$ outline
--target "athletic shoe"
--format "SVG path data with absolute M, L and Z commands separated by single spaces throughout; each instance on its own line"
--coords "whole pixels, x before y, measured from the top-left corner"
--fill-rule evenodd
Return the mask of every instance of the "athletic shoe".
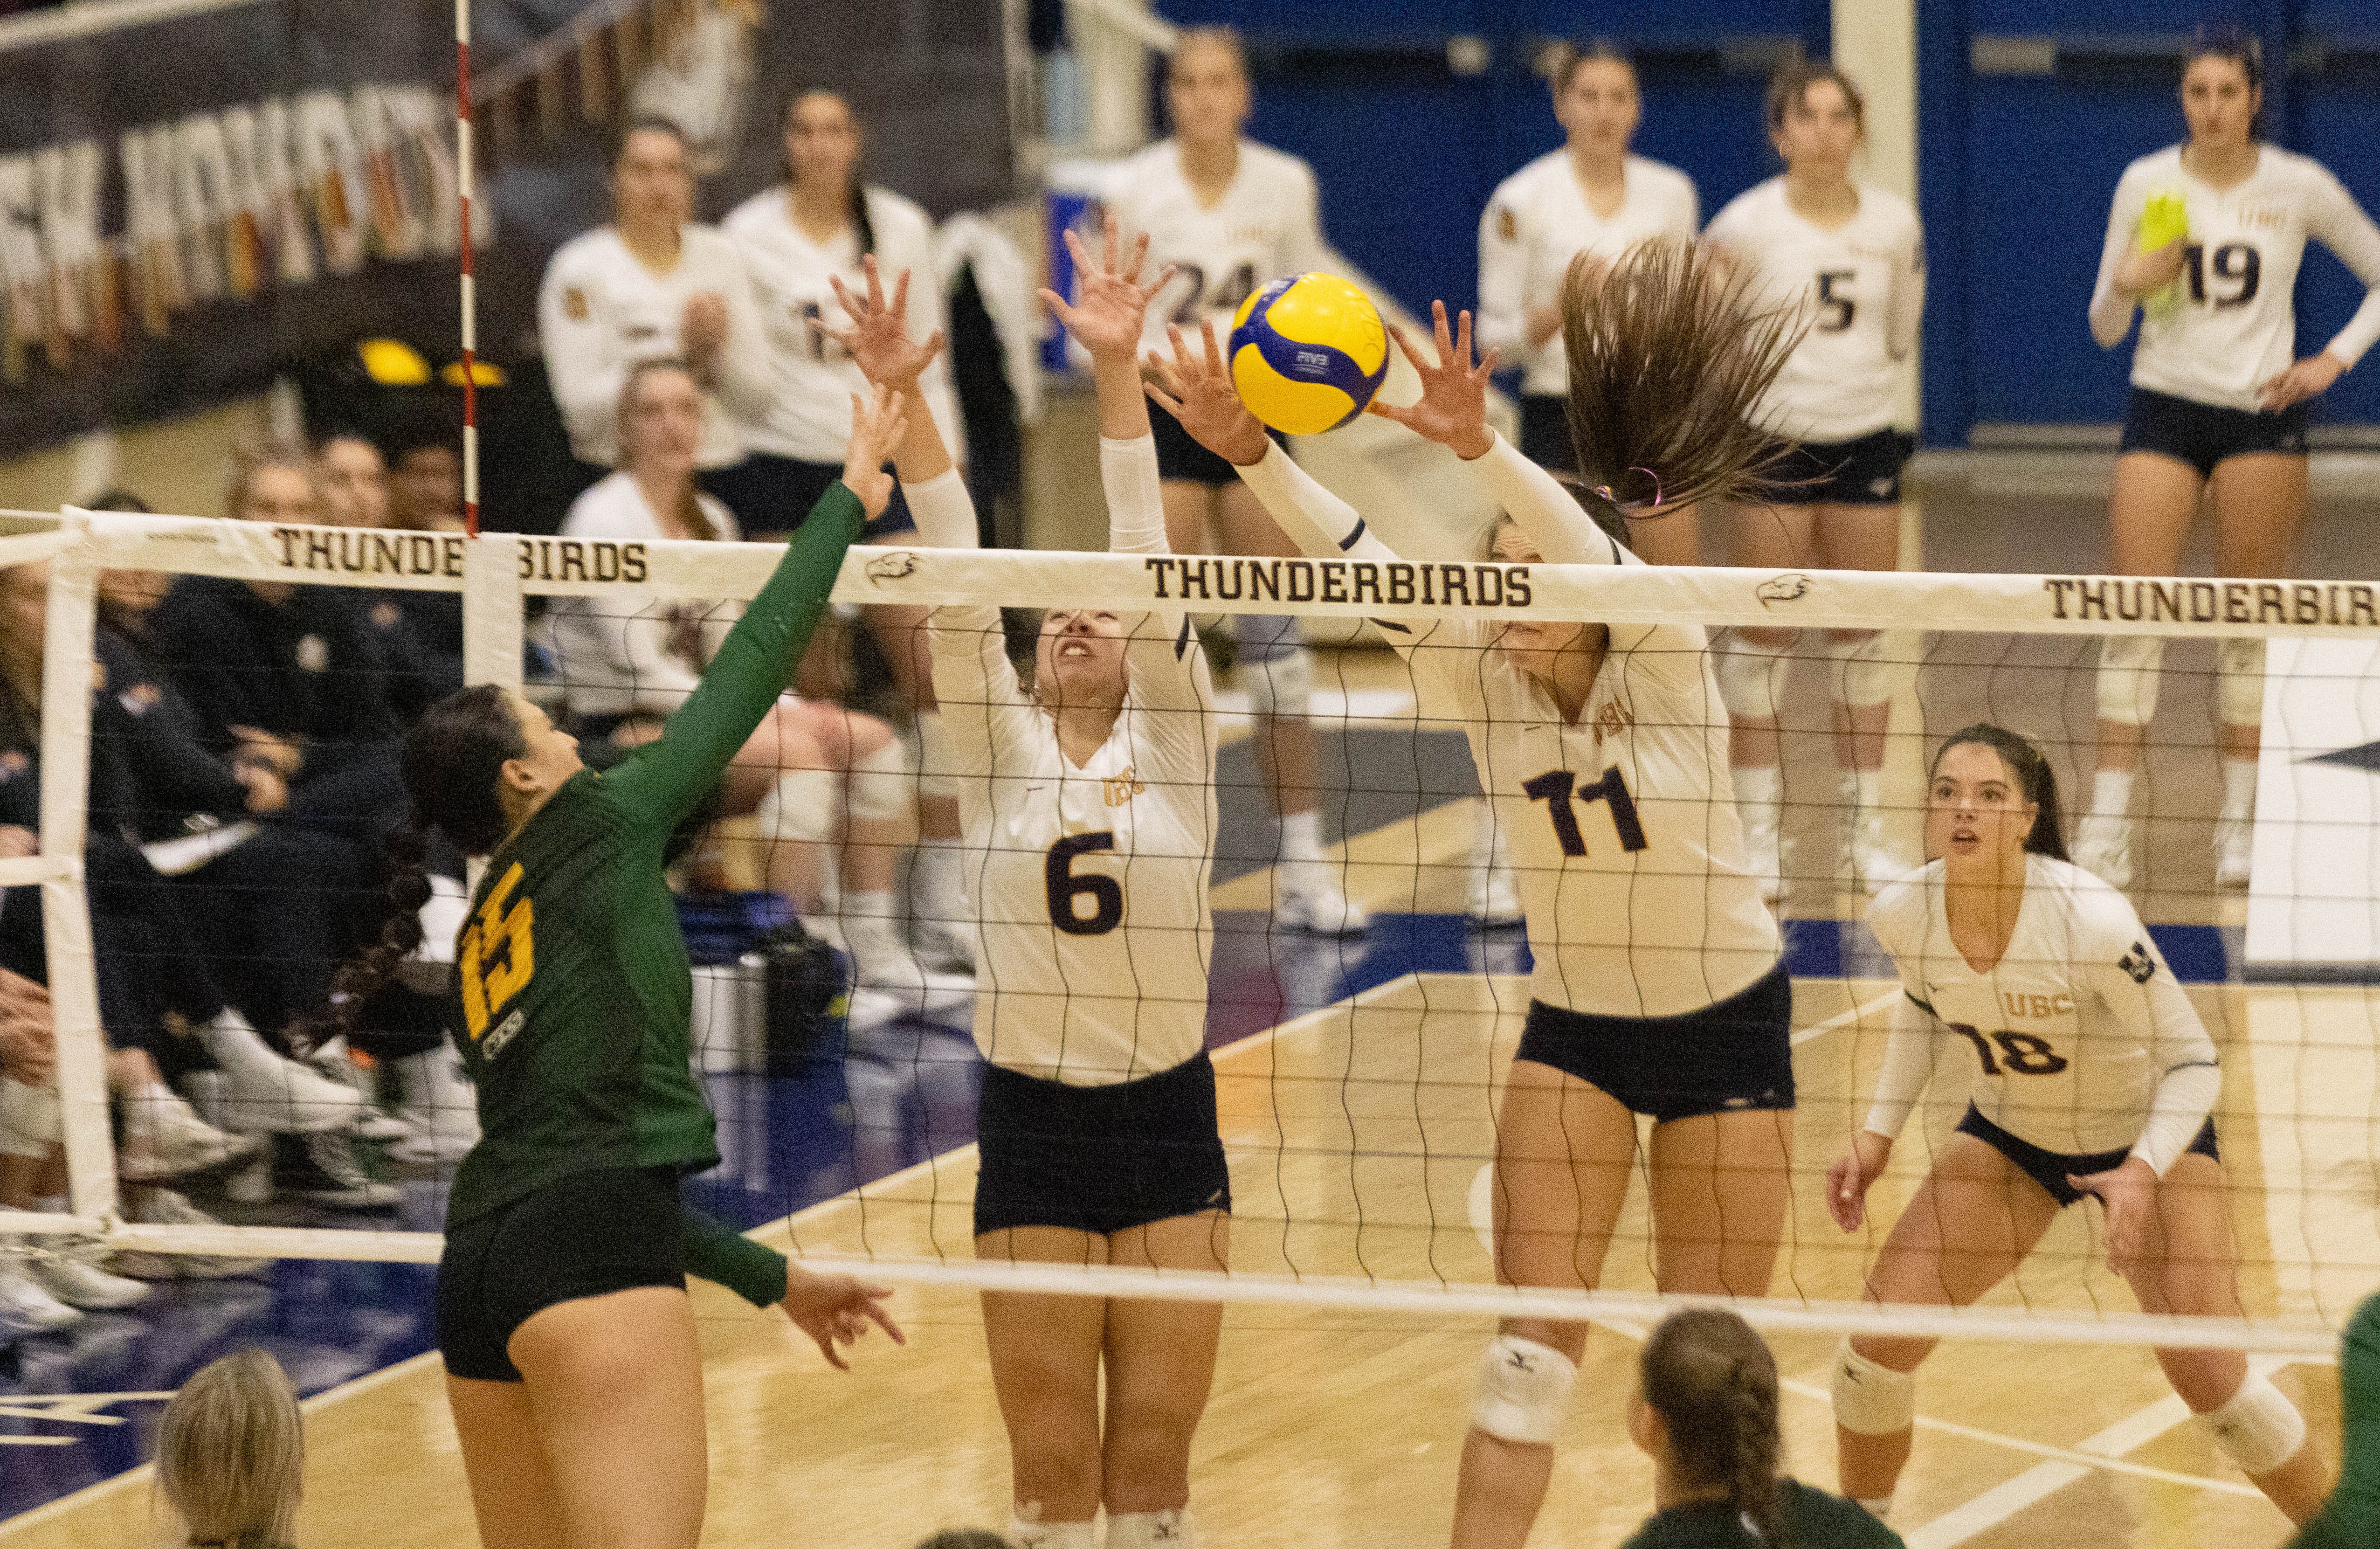
M 895 922 L 885 916 L 847 916 L 843 921 L 843 935 L 849 945 L 857 983 L 901 995 L 917 1009 L 927 1014 L 957 1010 L 973 1003 L 976 988 L 973 975 L 929 970 L 923 966 L 900 936 Z
M 271 1179 L 272 1188 L 332 1209 L 382 1210 L 395 1207 L 402 1197 L 396 1185 L 372 1178 L 355 1159 L 352 1137 L 336 1131 L 277 1137 Z
M 937 918 L 918 918 L 912 921 L 912 944 L 915 957 L 929 971 L 937 970 L 971 979 L 976 971 L 974 934 L 966 921 Z
M 415 1138 L 415 1126 L 404 1116 L 380 1106 L 374 1073 L 354 1056 L 344 1035 L 330 1040 L 315 1051 L 307 1062 L 327 1078 L 354 1089 L 360 1103 L 350 1132 L 360 1138 L 382 1142 L 402 1142 Z
M 2228 819 L 2217 822 L 2216 844 L 2218 859 L 2215 883 L 2219 888 L 2236 889 L 2248 887 L 2252 879 L 2253 854 L 2253 828 L 2252 820 Z
M 71 1307 L 88 1310 L 118 1310 L 140 1303 L 152 1294 L 152 1287 L 141 1281 L 113 1275 L 79 1256 L 72 1250 L 35 1249 L 29 1253 L 22 1266 L 28 1277 L 56 1299 Z
M 1334 937 L 1360 936 L 1368 929 L 1368 912 L 1336 888 L 1326 885 L 1315 891 L 1283 891 L 1279 894 L 1273 915 L 1274 926 L 1284 931 Z
M 1466 913 L 1475 927 L 1494 930 L 1524 923 L 1524 913 L 1518 895 L 1515 875 L 1508 864 L 1493 863 L 1483 867 L 1475 867 L 1470 872 Z
M 480 1139 L 475 1090 L 463 1072 L 460 1056 L 450 1045 L 442 1044 L 435 1049 L 396 1060 L 394 1065 L 404 1093 L 396 1116 L 406 1121 L 409 1134 L 388 1146 L 390 1160 L 407 1164 L 446 1165 L 458 1162 Z
M 84 1313 L 63 1302 L 37 1284 L 20 1267 L 21 1261 L 11 1255 L 0 1259 L 0 1331 L 13 1336 L 58 1331 L 82 1320 Z
M 265 1150 L 266 1141 L 261 1136 L 228 1134 L 203 1121 L 188 1103 L 161 1084 L 135 1094 L 125 1102 L 125 1140 L 117 1158 L 118 1177 L 128 1182 L 145 1182 L 199 1172 L 247 1160 Z
M 223 1081 L 218 1101 L 224 1128 L 244 1133 L 310 1133 L 345 1129 L 355 1122 L 363 1102 L 354 1086 L 330 1078 L 302 1063 L 278 1055 L 246 1023 L 232 1021 L 228 1013 L 200 1031 L 202 1043 L 222 1068 Z
M 2079 824 L 2072 854 L 2073 862 L 2120 890 L 2128 889 L 2132 882 L 2131 823 L 2128 816 L 2087 814 Z
M 227 1278 L 254 1273 L 265 1266 L 265 1260 L 207 1255 L 128 1250 L 115 1253 L 111 1265 L 116 1273 L 142 1280 L 162 1281 Z M 128 1219 L 138 1224 L 169 1226 L 216 1226 L 221 1224 L 172 1189 L 145 1189 L 131 1208 Z

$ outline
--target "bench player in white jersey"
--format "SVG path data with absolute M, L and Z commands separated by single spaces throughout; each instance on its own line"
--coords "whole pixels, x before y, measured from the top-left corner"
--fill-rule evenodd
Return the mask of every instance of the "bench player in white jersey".
M 1794 63 L 1779 73 L 1767 97 L 1768 127 L 1787 172 L 1739 196 L 1712 219 L 1704 240 L 1758 274 L 1770 304 L 1803 307 L 1808 331 L 1758 412 L 1761 424 L 1791 447 L 1767 472 L 1777 483 L 1767 501 L 1737 511 L 1733 564 L 1767 568 L 1894 569 L 1898 562 L 1901 472 L 1913 443 L 1897 427 L 1905 366 L 1917 344 L 1924 296 L 1924 234 L 1908 201 L 1851 177 L 1851 161 L 1864 134 L 1864 100 L 1852 81 L 1829 64 Z M 1901 869 L 1886 835 L 1880 786 L 1892 673 L 1876 632 L 1828 630 L 1824 644 L 1849 864 L 1853 884 L 1870 892 Z M 1778 710 L 1795 633 L 1783 629 L 1735 629 L 1725 639 L 1718 677 L 1732 723 L 1734 781 L 1748 843 L 1772 898 L 1783 893 L 1793 849 L 1781 823 L 1783 798 Z
M 1637 1153 L 1636 1115 L 1654 1119 L 1648 1170 L 1657 1279 L 1661 1290 L 1759 1296 L 1767 1290 L 1788 1201 L 1794 1082 L 1790 1046 L 1791 995 L 1777 927 L 1745 861 L 1700 626 L 1607 626 L 1513 616 L 1509 620 L 1380 621 L 1426 695 L 1464 724 L 1477 772 L 1512 848 L 1535 966 L 1529 1014 L 1499 1113 L 1494 1214 L 1499 1278 L 1514 1285 L 1589 1288 L 1596 1287 Z M 1587 477 L 1643 466 L 1683 502 L 1740 493 L 1765 447 L 1745 414 L 1791 347 L 1786 321 L 1750 317 L 1741 294 L 1692 246 L 1657 240 L 1609 266 L 1582 254 L 1564 285 L 1572 391 L 1627 405 L 1603 444 L 1579 443 Z M 1487 428 L 1485 391 L 1495 356 L 1472 369 L 1469 314 L 1451 337 L 1439 303 L 1434 361 L 1397 336 L 1425 385 L 1413 409 L 1373 409 L 1454 451 L 1502 510 L 1480 565 L 1430 569 L 1524 579 L 1533 563 L 1631 564 L 1623 512 L 1600 493 L 1583 502 Z M 1457 1549 L 1519 1549 L 1542 1502 L 1586 1325 L 1510 1318 L 1486 1351 L 1463 1462 L 1453 1540 Z M 1179 334 L 1159 369 L 1183 423 L 1230 462 L 1309 555 L 1400 564 L 1356 512 L 1295 467 L 1238 402 L 1210 326 L 1198 353 Z M 1659 380 L 1694 384 L 1686 404 L 1648 384 L 1644 340 L 1658 336 L 1675 350 Z
M 2120 345 L 2137 310 L 2143 313 L 2121 445 L 2110 497 L 2110 570 L 2129 576 L 2173 574 L 2204 493 L 2212 490 L 2217 576 L 2252 578 L 2288 575 L 2307 503 L 2306 400 L 2326 390 L 2380 335 L 2380 230 L 2326 168 L 2258 139 L 2263 62 L 2252 36 L 2216 30 L 2194 39 L 2180 90 L 2189 140 L 2131 163 L 2116 189 L 2089 322 L 2102 347 Z M 2163 639 L 2128 634 L 2103 641 L 2097 684 L 2099 752 L 2089 810 L 2077 833 L 2076 860 L 2122 888 L 2133 876 L 2130 801 L 2145 731 L 2157 701 Z M 2263 702 L 2263 640 L 2222 640 L 2215 658 L 2224 789 L 2216 836 L 2218 886 L 2247 885 Z M 2370 289 L 2360 309 L 2318 354 L 2294 360 L 2295 282 L 2308 239 L 2326 245 Z M 2187 220 L 2180 236 L 2143 225 L 2154 201 L 2167 220 L 2177 200 Z
M 2109 1261 L 2148 1312 L 2240 1317 L 2228 1201 L 2211 1115 L 2221 1089 L 2216 1049 L 2138 916 L 2121 894 L 2064 858 L 2054 777 L 2038 749 L 2002 727 L 1977 724 L 1951 735 L 1937 752 L 1929 778 L 1925 866 L 1882 890 L 1866 920 L 1897 965 L 1902 986 L 1872 1110 L 1828 1176 L 1828 1207 L 1845 1232 L 1864 1225 L 1865 1199 L 1933 1071 L 1936 1046 L 1946 1036 L 1972 1044 L 1975 1073 L 1967 1112 L 1887 1239 L 1867 1278 L 1867 1295 L 1877 1302 L 1971 1305 L 2016 1269 L 2063 1208 L 2093 1193 L 2104 1201 Z M 2221 1449 L 2293 1520 L 2306 1521 L 2321 1506 L 2328 1477 L 2296 1408 L 2236 1350 L 2158 1349 L 2168 1378 Z M 1833 1388 L 1843 1492 L 1883 1517 L 1912 1443 L 1913 1372 L 1934 1344 L 1927 1338 L 1854 1336 L 1838 1348 Z
M 1175 133 L 1109 169 L 1102 199 L 1127 238 L 1148 236 L 1151 261 L 1174 272 L 1148 311 L 1145 345 L 1162 345 L 1165 326 L 1211 318 L 1227 330 L 1235 309 L 1264 284 L 1326 265 L 1314 175 L 1301 159 L 1241 138 L 1253 102 L 1242 46 L 1230 29 L 1202 28 L 1184 31 L 1169 62 L 1167 97 Z M 1367 924 L 1366 910 L 1344 897 L 1322 855 L 1317 740 L 1307 717 L 1314 665 L 1292 616 L 1233 615 L 1238 677 L 1249 689 L 1259 772 L 1281 826 L 1273 916 L 1282 927 L 1328 934 L 1359 934 Z M 1175 552 L 1266 555 L 1295 553 L 1226 465 L 1201 447 L 1161 410 L 1153 414 L 1170 541 Z
M 1032 687 L 1019 684 L 996 608 L 941 606 L 927 626 L 950 750 L 963 773 L 966 861 L 984 971 L 973 1030 L 987 1062 L 978 1127 L 981 1164 L 974 1201 L 978 1256 L 990 1260 L 1216 1271 L 1227 1268 L 1231 1194 L 1204 1032 L 1212 927 L 1208 899 L 1217 813 L 1213 782 L 1219 734 L 1206 655 L 1184 613 L 1054 609 L 1041 622 Z M 1009 1537 L 1023 1549 L 1091 1549 L 1103 1506 L 1108 1549 L 1195 1549 L 1188 1503 L 1190 1445 L 1211 1384 L 1221 1318 L 1219 1304 L 986 1292 L 982 1303 L 993 1379 L 1012 1446 L 1015 1515 Z M 1083 284 L 1075 305 L 1042 292 L 1054 314 L 1093 355 L 1112 551 L 1155 555 L 1168 552 L 1156 459 L 1136 360 L 1143 312 L 1164 278 L 1144 287 L 1145 241 L 1122 264 L 1111 218 L 1100 264 L 1068 233 Z M 912 345 L 870 269 L 868 300 L 852 300 L 851 351 L 872 379 L 902 386 L 913 419 L 897 462 L 926 545 L 970 550 L 978 539 L 973 505 L 918 397 L 917 369 L 940 342 Z
M 1575 471 L 1566 409 L 1567 365 L 1562 347 L 1560 291 L 1572 258 L 1585 250 L 1615 259 L 1636 242 L 1658 236 L 1694 240 L 1701 225 L 1699 198 L 1691 178 L 1672 166 L 1631 153 L 1629 145 L 1643 114 L 1636 72 L 1627 55 L 1599 41 L 1561 54 L 1549 79 L 1555 116 L 1566 133 L 1566 145 L 1536 159 L 1498 185 L 1481 218 L 1477 345 L 1523 368 L 1519 449 L 1533 460 L 1556 471 Z M 1682 509 L 1631 525 L 1631 548 L 1650 563 L 1694 564 L 1700 560 L 1694 514 Z
M 848 102 L 835 91 L 808 89 L 788 98 L 781 119 L 787 180 L 744 201 L 722 224 L 744 255 L 763 315 L 773 390 L 763 409 L 742 427 L 749 456 L 722 495 L 756 537 L 776 537 L 799 521 L 838 475 L 832 448 L 847 437 L 861 375 L 836 341 L 844 320 L 833 287 L 858 283 L 863 261 L 872 254 L 884 274 L 911 275 L 905 296 L 907 326 L 920 339 L 942 329 L 946 315 L 931 257 L 931 220 L 921 206 L 863 178 L 861 128 Z M 965 906 L 957 877 L 958 806 L 941 744 L 921 609 L 880 604 L 866 609 L 866 619 L 916 720 L 919 743 L 918 846 L 909 888 L 914 939 L 920 957 L 931 970 L 969 970 Z M 925 400 L 947 445 L 957 445 L 960 428 L 946 361 L 936 360 L 922 378 Z M 897 491 L 892 505 L 865 530 L 864 542 L 878 543 L 913 528 L 905 499 Z
M 710 482 L 745 457 L 736 422 L 759 411 L 772 391 L 759 311 L 741 255 L 720 229 L 692 222 L 693 183 L 682 131 L 665 119 L 638 119 L 624 133 L 613 167 L 613 222 L 564 243 L 548 263 L 539 297 L 539 324 L 550 384 L 587 484 L 602 476 L 620 459 L 616 428 L 622 390 L 631 367 L 650 360 L 681 360 L 690 366 L 705 392 L 706 414 L 698 466 Z

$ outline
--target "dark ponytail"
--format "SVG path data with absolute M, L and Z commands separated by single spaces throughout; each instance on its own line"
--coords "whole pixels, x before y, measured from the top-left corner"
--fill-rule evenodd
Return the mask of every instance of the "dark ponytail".
M 1972 743 L 1993 748 L 2015 780 L 2022 799 L 2037 806 L 2037 815 L 2022 847 L 2028 853 L 2040 854 L 2062 861 L 2070 859 L 2062 833 L 2062 823 L 2055 774 L 2044 753 L 2026 738 L 1994 724 L 1976 723 L 1951 734 L 1938 748 L 1928 769 L 1929 781 L 1950 748 Z
M 1655 1329 L 1641 1352 L 1639 1377 L 1645 1402 L 1661 1418 L 1670 1445 L 1670 1464 L 1684 1483 L 1726 1491 L 1730 1504 L 1752 1524 L 1765 1549 L 1792 1549 L 1784 1520 L 1778 1472 L 1781 1444 L 1779 1418 L 1779 1381 L 1774 1357 L 1761 1337 L 1736 1313 L 1716 1309 L 1692 1309 L 1673 1314 Z
M 2227 60 L 2240 67 L 2249 91 L 2258 98 L 2258 106 L 2252 118 L 2249 133 L 2252 140 L 2264 140 L 2265 128 L 2262 99 L 2265 77 L 2261 41 L 2254 34 L 2235 22 L 2204 23 L 2194 30 L 2185 49 L 2182 70 L 2185 79 L 2190 67 L 2201 58 L 2211 57 Z
M 1642 517 L 1653 508 L 1755 495 L 1767 485 L 1759 474 L 1781 454 L 1777 445 L 1753 423 L 1752 414 L 1801 338 L 1799 309 L 1761 309 L 1751 297 L 1754 275 L 1691 242 L 1671 238 L 1643 242 L 1615 262 L 1584 252 L 1570 264 L 1560 294 L 1569 378 L 1567 416 L 1583 482 Z
M 431 707 L 405 738 L 402 773 L 412 799 L 412 819 L 386 843 L 382 919 L 374 942 L 337 970 L 326 1004 L 309 1015 L 301 1035 L 317 1043 L 352 1030 L 364 1006 L 391 981 L 399 964 L 423 943 L 419 913 L 432 895 L 426 864 L 430 829 L 439 829 L 468 856 L 487 855 L 504 839 L 508 825 L 497 793 L 502 766 L 527 752 L 526 738 L 506 691 L 491 684 L 460 689 Z
M 1761 1337 L 1736 1313 L 1716 1309 L 1692 1309 L 1669 1316 L 1650 1336 L 1640 1356 L 1640 1384 L 1645 1403 L 1661 1418 L 1670 1445 L 1670 1464 L 1684 1483 L 1726 1490 L 1729 1502 L 1752 1524 L 1765 1549 L 1792 1549 L 1783 1515 L 1778 1471 L 1781 1445 L 1779 1417 L 1779 1381 L 1774 1357 Z

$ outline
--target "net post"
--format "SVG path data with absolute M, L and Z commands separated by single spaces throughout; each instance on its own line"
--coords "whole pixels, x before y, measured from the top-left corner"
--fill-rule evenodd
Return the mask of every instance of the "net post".
M 52 560 L 46 602 L 42 721 L 41 854 L 64 872 L 41 884 L 59 1092 L 72 1210 L 77 1216 L 100 1219 L 116 1214 L 117 1198 L 107 1093 L 106 1059 L 96 990 L 95 959 L 81 861 L 85 850 L 98 567 L 87 514 L 68 507 L 62 518 L 70 541 Z
M 523 683 L 522 661 L 524 646 L 523 593 L 520 578 L 521 540 L 516 535 L 482 533 L 464 545 L 464 677 L 468 685 L 495 684 L 518 694 Z

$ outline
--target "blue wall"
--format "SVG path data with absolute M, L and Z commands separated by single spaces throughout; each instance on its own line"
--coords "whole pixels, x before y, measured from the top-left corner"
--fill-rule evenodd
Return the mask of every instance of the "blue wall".
M 1169 20 L 1232 23 L 1248 39 L 1258 79 L 1255 136 L 1306 157 L 1318 169 L 1330 238 L 1409 308 L 1475 301 L 1476 218 L 1498 180 L 1560 140 L 1544 86 L 1528 67 L 1545 39 L 1609 36 L 1638 53 L 1646 104 L 1637 149 L 1684 169 L 1701 189 L 1705 216 L 1776 169 L 1760 119 L 1765 59 L 1790 43 L 1823 55 L 1830 45 L 1825 0 L 1621 0 L 1597 6 L 1552 0 L 1159 0 Z M 2167 0 L 1919 0 L 1920 194 L 1931 261 L 1924 406 L 1929 444 L 1964 445 L 1974 423 L 2113 423 L 2121 413 L 2131 350 L 2098 350 L 2084 317 L 2114 184 L 2129 161 L 2180 138 L 2172 45 L 2196 16 Z M 2332 49 L 2328 65 L 2277 70 L 2267 90 L 2274 141 L 2322 159 L 2371 210 L 2380 211 L 2380 5 L 2374 0 L 2233 0 L 2223 11 L 2260 32 L 2272 60 Z M 2325 251 L 2309 253 L 2299 292 L 2301 352 L 2319 348 L 2360 302 L 2363 288 Z M 2070 45 L 2050 76 L 1976 75 L 1970 46 L 1977 35 L 2059 38 Z M 2380 359 L 2343 379 L 2318 410 L 2318 421 L 2380 426 Z M 1447 67 L 1445 42 L 1459 34 L 1488 44 L 1488 68 L 1464 77 Z M 2097 63 L 2071 61 L 2096 47 Z

